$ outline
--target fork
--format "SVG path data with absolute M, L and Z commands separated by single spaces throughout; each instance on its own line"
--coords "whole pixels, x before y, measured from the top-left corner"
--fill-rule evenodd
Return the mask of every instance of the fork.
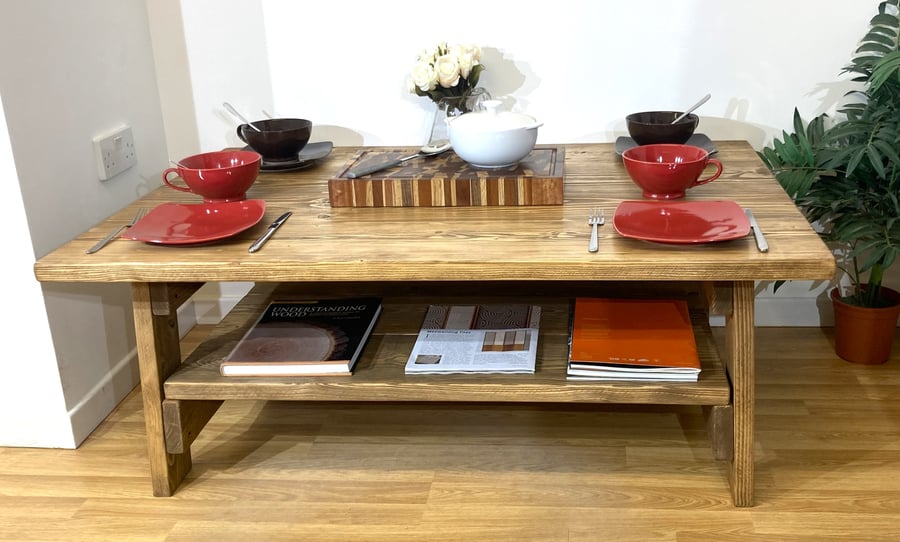
M 86 253 L 91 254 L 98 251 L 124 231 L 126 229 L 131 227 L 147 214 L 149 209 L 141 206 L 137 211 L 132 220 L 128 223 L 119 227 L 86 251 Z
M 605 215 L 603 209 L 592 208 L 589 215 L 588 222 L 591 226 L 592 230 L 589 245 L 589 252 L 596 252 L 599 250 L 598 231 L 598 226 L 605 224 Z

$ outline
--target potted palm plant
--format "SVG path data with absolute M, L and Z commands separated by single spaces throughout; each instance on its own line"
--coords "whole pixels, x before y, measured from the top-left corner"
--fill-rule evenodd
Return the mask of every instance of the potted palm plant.
M 883 285 L 885 271 L 895 263 L 900 252 L 900 86 L 900 0 L 885 0 L 880 3 L 865 35 L 842 73 L 849 73 L 858 88 L 849 93 L 834 119 L 823 113 L 805 124 L 795 107 L 792 132 L 786 131 L 758 153 L 760 157 L 824 239 L 833 247 L 840 267 L 850 279 L 850 291 L 833 290 L 831 295 L 835 308 L 835 347 L 841 358 L 862 363 L 882 363 L 888 359 L 900 309 L 900 294 Z M 881 332 L 887 341 L 870 352 L 851 352 L 853 338 L 875 345 L 873 314 L 887 318 Z M 865 314 L 866 322 L 862 329 L 845 334 L 845 312 Z

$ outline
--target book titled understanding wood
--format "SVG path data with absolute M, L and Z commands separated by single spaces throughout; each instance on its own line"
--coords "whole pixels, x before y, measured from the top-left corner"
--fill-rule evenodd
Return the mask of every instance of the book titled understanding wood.
M 381 310 L 381 298 L 359 298 L 306 301 L 273 301 L 227 357 L 221 362 L 220 371 L 223 376 L 280 376 L 315 375 L 319 376 L 350 375 L 374 327 Z
M 499 373 L 534 373 L 535 369 L 541 307 L 525 304 L 481 304 L 477 305 L 431 305 L 428 309 L 416 341 L 405 368 L 406 374 Z
M 569 359 L 567 375 L 570 380 L 634 380 L 697 381 L 700 370 L 700 362 L 687 303 L 680 299 L 645 299 L 577 298 L 572 318 Z

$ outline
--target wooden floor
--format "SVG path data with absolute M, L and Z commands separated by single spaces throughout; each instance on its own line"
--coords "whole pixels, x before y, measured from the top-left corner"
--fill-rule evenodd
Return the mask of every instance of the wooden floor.
M 758 330 L 756 507 L 732 508 L 724 465 L 713 461 L 699 408 L 457 405 L 310 405 L 294 403 L 238 401 L 224 404 L 194 445 L 194 468 L 173 498 L 151 497 L 139 390 L 135 390 L 78 450 L 0 448 L 0 540 L 224 541 L 228 540 L 381 541 L 691 541 L 695 540 L 834 541 L 900 540 L 900 347 L 891 361 L 881 366 L 858 366 L 835 358 L 829 328 L 765 328 Z

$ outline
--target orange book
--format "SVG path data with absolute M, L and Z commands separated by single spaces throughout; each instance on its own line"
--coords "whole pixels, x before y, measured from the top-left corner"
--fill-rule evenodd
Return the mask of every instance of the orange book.
M 652 372 L 659 371 L 698 373 L 701 367 L 687 303 L 680 299 L 626 299 L 604 298 L 576 298 L 573 314 L 569 363 L 570 369 L 642 371 Z

